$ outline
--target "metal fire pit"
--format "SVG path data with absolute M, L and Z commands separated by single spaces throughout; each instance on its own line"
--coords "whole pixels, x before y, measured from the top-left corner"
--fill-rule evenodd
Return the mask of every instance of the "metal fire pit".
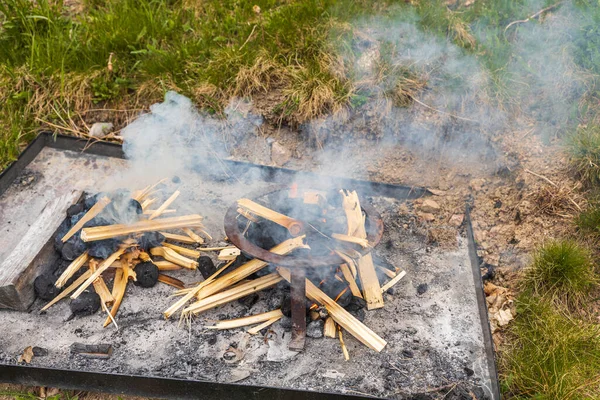
M 305 295 L 306 289 L 306 268 L 316 268 L 344 264 L 344 260 L 336 254 L 321 256 L 313 256 L 305 252 L 300 255 L 279 255 L 262 248 L 248 240 L 239 228 L 238 219 L 238 206 L 235 202 L 228 210 L 225 216 L 225 233 L 232 243 L 242 251 L 254 257 L 274 265 L 291 268 L 291 283 L 292 337 L 289 347 L 292 350 L 301 351 L 305 347 L 306 327 Z M 372 246 L 356 250 L 363 256 L 369 253 L 381 240 L 384 228 L 383 220 L 378 212 L 365 201 L 361 201 L 361 208 L 365 214 L 365 227 L 367 234 L 367 239 Z M 257 196 L 252 196 L 254 200 L 259 200 L 265 196 L 289 190 L 288 186 L 273 189 Z M 312 229 L 309 225 L 308 229 Z

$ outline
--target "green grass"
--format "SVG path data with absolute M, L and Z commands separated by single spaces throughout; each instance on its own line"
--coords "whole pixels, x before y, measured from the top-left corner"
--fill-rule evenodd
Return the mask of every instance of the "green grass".
M 534 252 L 532 264 L 524 272 L 521 283 L 525 290 L 561 305 L 571 306 L 577 308 L 585 305 L 593 291 L 600 282 L 589 252 L 585 247 L 571 240 L 559 240 L 547 242 Z
M 555 310 L 552 304 L 525 292 L 516 299 L 517 316 L 508 329 L 509 343 L 500 360 L 503 390 L 505 398 L 522 399 L 550 400 L 559 399 L 563 400 L 596 399 L 600 397 L 600 335 L 598 326 L 572 317 Z
M 572 166 L 575 172 L 589 187 L 600 185 L 600 126 L 593 125 L 588 127 L 582 127 L 568 138 L 567 144 Z

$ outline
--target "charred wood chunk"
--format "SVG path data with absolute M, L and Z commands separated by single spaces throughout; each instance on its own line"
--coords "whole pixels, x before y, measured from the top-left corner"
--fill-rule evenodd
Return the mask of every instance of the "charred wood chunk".
M 288 293 L 286 293 L 281 303 L 281 310 L 285 317 L 291 318 L 291 295 Z M 305 303 L 305 305 L 307 312 L 307 322 L 310 322 L 309 311 L 313 303 L 307 300 Z
M 200 256 L 197 261 L 199 266 L 198 267 L 203 277 L 206 279 L 212 275 L 216 272 L 216 268 L 213 261 L 212 260 L 209 256 Z
M 70 220 L 68 217 L 67 219 L 63 220 L 57 231 L 56 235 L 54 238 L 54 247 L 57 252 L 61 252 L 62 250 L 63 245 L 62 238 L 68 232 L 71 227 Z
M 147 252 L 152 248 L 162 246 L 162 243 L 165 239 L 164 235 L 158 232 L 146 232 L 138 239 L 138 243 L 141 249 Z
M 359 310 L 365 308 L 366 304 L 365 300 L 359 297 L 353 296 L 351 296 L 351 298 L 349 302 L 345 307 L 346 310 L 350 312 Z
M 115 239 L 107 239 L 105 240 L 95 241 L 88 243 L 88 252 L 89 256 L 96 258 L 105 259 L 115 252 L 119 249 L 120 241 Z
M 251 223 L 246 233 L 247 239 L 259 247 L 265 249 L 270 249 L 276 245 L 290 238 L 289 232 L 286 228 L 267 220 L 262 220 L 255 223 Z M 241 229 L 245 229 L 245 224 Z
M 79 234 L 75 234 L 68 240 L 63 244 L 60 252 L 63 259 L 71 261 L 75 260 L 78 257 L 86 250 L 86 243 L 82 241 Z
M 146 288 L 153 287 L 158 281 L 159 270 L 157 266 L 150 262 L 144 262 L 139 264 L 135 267 L 135 271 L 137 279 L 135 282 L 136 285 Z
M 100 307 L 100 297 L 97 293 L 87 290 L 80 295 L 75 299 L 72 300 L 70 304 L 70 308 L 73 315 L 77 315 L 81 316 L 90 315 L 96 312 Z
M 112 345 L 108 344 L 102 344 L 90 345 L 76 342 L 71 345 L 70 348 L 71 353 L 83 356 L 90 358 L 109 358 L 112 354 L 113 350 Z
M 37 297 L 43 300 L 51 300 L 59 294 L 62 291 L 54 285 L 56 278 L 51 274 L 42 274 L 37 277 L 34 282 L 34 289 Z

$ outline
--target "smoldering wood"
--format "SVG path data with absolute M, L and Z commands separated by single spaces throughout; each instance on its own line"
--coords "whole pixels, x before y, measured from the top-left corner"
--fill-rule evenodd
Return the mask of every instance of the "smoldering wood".
M 53 257 L 54 250 L 53 246 L 54 240 L 53 236 L 63 221 L 67 208 L 75 202 L 81 195 L 83 191 L 72 190 L 48 202 L 39 216 L 14 248 L 6 255 L 0 265 L 0 308 L 6 308 L 24 311 L 32 304 L 35 298 L 33 282 L 40 272 L 40 267 L 44 262 Z
M 113 348 L 111 344 L 87 344 L 75 342 L 70 347 L 70 352 L 73 354 L 83 356 L 87 358 L 95 358 L 106 359 L 111 357 L 113 353 Z

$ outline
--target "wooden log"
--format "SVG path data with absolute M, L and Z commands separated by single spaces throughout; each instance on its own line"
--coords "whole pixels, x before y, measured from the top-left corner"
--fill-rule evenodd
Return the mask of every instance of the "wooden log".
M 379 352 L 386 346 L 387 342 L 362 323 L 318 288 L 308 279 L 306 281 L 306 295 L 312 301 L 317 302 L 326 307 L 329 314 L 334 320 L 338 324 L 345 329 L 352 335 L 368 347 Z M 282 267 L 278 267 L 278 271 L 281 276 L 289 282 L 291 278 L 290 270 Z
M 279 316 L 266 321 L 265 322 L 254 327 L 249 329 L 247 332 L 252 335 L 256 335 L 257 334 L 262 330 L 271 325 L 283 317 Z
M 41 272 L 44 266 L 57 257 L 53 246 L 55 233 L 64 219 L 66 209 L 80 198 L 81 191 L 74 190 L 51 199 L 23 235 L 17 240 L 1 237 L 9 234 L 5 232 L 0 233 L 0 243 L 8 243 L 10 246 L 0 248 L 1 257 L 0 262 L 0 308 L 7 308 L 24 311 L 36 300 L 33 285 L 34 280 Z
M 393 286 L 401 280 L 406 274 L 406 272 L 405 271 L 401 271 L 400 273 L 396 275 L 393 279 L 386 283 L 381 289 L 382 293 L 384 293 Z
M 167 209 L 170 204 L 180 195 L 180 191 L 176 190 L 161 206 L 160 205 L 153 214 L 152 213 L 148 219 L 149 220 L 151 220 L 161 215 L 163 211 Z
M 258 216 L 269 220 L 286 228 L 292 236 L 299 236 L 304 230 L 304 226 L 302 222 L 277 212 L 261 205 L 249 199 L 240 199 L 238 202 L 238 206 Z
M 195 240 L 188 236 L 169 233 L 168 232 L 160 231 L 162 232 L 158 232 L 163 235 L 165 238 L 167 240 L 179 242 L 187 244 L 193 244 L 197 243 Z
M 332 317 L 328 317 L 325 321 L 324 328 L 324 335 L 325 337 L 334 338 L 336 337 L 336 326 L 335 322 Z
M 201 290 L 197 295 L 198 299 L 202 299 L 229 287 L 256 272 L 269 264 L 259 259 L 253 259 L 211 283 Z M 295 238 L 286 240 L 269 250 L 276 254 L 284 255 L 289 253 L 298 248 L 309 248 L 303 242 L 305 236 L 300 236 Z
M 180 280 L 164 274 L 159 274 L 158 277 L 158 281 L 174 287 L 178 289 L 183 289 L 185 288 L 185 284 Z
M 204 239 L 198 235 L 191 229 L 187 227 L 184 227 L 182 230 L 192 239 L 197 243 L 199 244 L 203 244 L 204 243 Z
M 160 256 L 171 262 L 181 266 L 185 268 L 195 270 L 198 266 L 198 262 L 183 256 L 178 253 L 170 248 L 166 247 L 155 247 L 150 250 L 151 255 Z
M 170 243 L 162 242 L 163 246 L 169 248 L 186 257 L 191 257 L 192 259 L 196 259 L 200 257 L 201 253 L 195 250 L 179 246 Z
M 89 260 L 89 256 L 87 250 L 74 260 L 71 263 L 59 277 L 55 283 L 55 287 L 59 288 L 63 287 L 70 278 Z
M 331 236 L 333 239 L 347 243 L 350 243 L 359 245 L 364 248 L 366 248 L 370 246 L 368 240 L 364 238 L 360 238 L 343 234 L 335 233 L 334 232 Z
M 188 226 L 194 226 L 201 225 L 203 218 L 199 215 L 191 215 L 165 218 L 149 221 L 140 221 L 130 224 L 119 224 L 86 228 L 82 228 L 81 235 L 82 240 L 86 242 L 106 239 L 128 235 L 134 233 L 145 232 L 169 229 L 182 228 Z
M 55 304 L 62 299 L 65 298 L 91 276 L 92 272 L 89 268 L 86 272 L 85 272 L 70 285 L 66 288 L 52 300 L 43 307 L 40 311 L 41 312 L 45 311 L 50 307 Z
M 76 298 L 91 284 L 115 261 L 122 256 L 126 248 L 122 247 L 110 256 L 99 265 L 96 271 L 94 271 L 91 275 L 71 296 L 72 300 Z
M 81 229 L 82 229 L 84 225 L 98 215 L 111 201 L 108 197 L 104 196 L 94 204 L 80 220 L 65 234 L 61 240 L 63 243 L 65 242 Z
M 197 301 L 182 311 L 185 314 L 197 314 L 230 302 L 275 285 L 284 279 L 276 273 L 272 273 L 251 281 L 239 285 L 235 287 L 202 299 Z
M 384 307 L 384 302 L 379 281 L 375 269 L 371 254 L 370 253 L 358 259 L 358 272 L 363 288 L 363 297 L 367 304 L 367 309 L 371 310 Z M 367 237 L 364 225 L 364 220 L 358 197 L 355 191 L 348 193 L 340 191 L 343 199 L 342 204 L 347 217 L 348 225 L 348 234 L 363 239 Z
M 246 326 L 264 322 L 277 317 L 281 318 L 283 314 L 279 308 L 275 310 L 263 313 L 230 320 L 222 320 L 217 322 L 211 326 L 206 326 L 207 329 L 214 329 L 219 330 L 228 329 L 232 329 Z

